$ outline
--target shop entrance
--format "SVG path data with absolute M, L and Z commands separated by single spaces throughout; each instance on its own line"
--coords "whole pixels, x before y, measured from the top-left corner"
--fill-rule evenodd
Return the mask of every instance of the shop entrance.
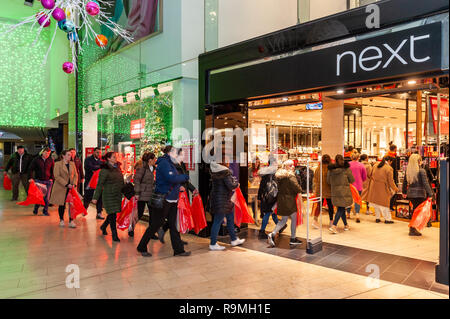
M 437 194 L 439 189 L 438 163 L 439 149 L 445 150 L 448 144 L 448 90 L 437 89 L 432 79 L 409 81 L 362 87 L 349 88 L 344 92 L 323 92 L 329 96 L 344 103 L 343 117 L 335 119 L 336 123 L 341 121 L 344 132 L 343 146 L 347 149 L 351 145 L 361 154 L 367 155 L 369 163 L 376 166 L 384 155 L 388 154 L 390 145 L 396 145 L 397 165 L 398 176 L 396 182 L 400 191 L 410 154 L 419 153 L 424 161 L 424 166 L 429 174 L 429 181 Z M 206 125 L 221 130 L 236 128 L 251 128 L 250 134 L 245 140 L 245 149 L 248 165 L 235 163 L 231 165 L 234 175 L 239 178 L 241 186 L 257 224 L 248 227 L 260 230 L 262 216 L 257 199 L 257 195 L 261 178 L 259 171 L 268 164 L 268 160 L 270 153 L 276 157 L 279 164 L 289 159 L 294 161 L 298 178 L 304 192 L 303 197 L 306 205 L 307 174 L 309 164 L 309 189 L 312 194 L 314 187 L 314 175 L 321 157 L 327 152 L 322 149 L 322 111 L 328 106 L 323 103 L 322 93 L 288 95 L 244 101 L 222 105 L 215 105 L 207 110 Z M 329 215 L 326 206 L 322 212 L 322 226 L 323 242 L 325 242 L 430 261 L 436 261 L 439 255 L 439 214 L 435 203 L 430 227 L 424 229 L 422 238 L 413 238 L 408 235 L 408 224 L 412 213 L 409 201 L 397 193 L 390 211 L 395 224 L 376 223 L 374 209 L 363 202 L 359 218 L 361 222 L 357 223 L 353 208 L 349 219 L 350 231 L 344 231 L 341 221 L 339 234 L 329 234 Z M 437 135 L 433 128 L 437 119 L 433 114 L 432 104 L 439 92 L 441 99 L 441 134 Z M 306 232 L 306 215 L 303 215 L 304 224 L 298 228 L 297 236 L 305 238 Z M 236 163 L 243 155 L 234 150 L 233 157 Z M 417 141 L 417 121 L 421 121 L 421 132 Z M 310 217 L 310 232 L 320 231 L 312 226 L 314 218 Z M 275 227 L 271 218 L 266 231 L 270 231 Z M 289 234 L 289 226 L 284 233 Z M 421 110 L 417 111 L 419 101 Z

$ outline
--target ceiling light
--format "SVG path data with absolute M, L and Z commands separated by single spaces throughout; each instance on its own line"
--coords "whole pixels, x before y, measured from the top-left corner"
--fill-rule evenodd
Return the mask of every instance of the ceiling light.
M 290 100 L 286 97 L 285 97 L 281 100 L 286 101 Z
M 417 83 L 417 81 L 415 80 L 411 80 L 407 82 L 409 85 L 413 85 Z
M 335 92 L 337 92 L 337 94 L 343 94 L 344 92 L 344 90 L 343 89 L 339 89 Z

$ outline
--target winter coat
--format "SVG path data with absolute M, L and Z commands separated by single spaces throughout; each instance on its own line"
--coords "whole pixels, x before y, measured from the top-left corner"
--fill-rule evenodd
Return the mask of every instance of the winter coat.
M 124 186 L 124 181 L 122 173 L 119 166 L 115 167 L 111 166 L 108 162 L 102 165 L 102 167 L 99 176 L 97 187 L 94 193 L 93 199 L 98 200 L 101 195 L 102 199 L 103 206 L 108 214 L 118 213 L 121 212 L 122 194 L 122 189 Z
M 45 160 L 41 157 L 43 156 L 38 156 L 34 158 L 29 167 L 29 177 L 35 179 L 40 180 L 47 181 L 51 179 L 54 180 L 54 176 L 53 172 L 55 163 L 54 161 L 50 156 Z
M 372 166 L 369 162 L 360 162 L 365 166 L 367 179 L 363 182 L 363 191 L 367 189 L 369 185 L 369 182 L 371 175 L 373 167 Z
M 82 162 L 80 158 L 76 156 L 73 161 L 75 165 L 77 171 L 78 177 L 78 185 L 80 184 L 82 179 L 84 179 L 83 166 Z
M 184 163 L 182 162 L 180 163 L 175 165 L 176 168 L 179 174 L 189 175 L 189 174 Z M 189 180 L 181 184 L 185 189 L 191 192 L 194 192 L 196 189 L 194 185 L 189 181 Z M 190 200 L 189 192 L 187 192 L 187 195 Z
M 54 168 L 54 177 L 55 179 L 52 188 L 49 202 L 54 205 L 60 206 L 64 205 L 69 184 L 74 186 L 76 188 L 78 180 L 78 176 L 76 168 L 74 162 L 69 161 L 69 172 L 67 169 L 66 165 L 63 160 L 62 160 L 55 163 Z
M 216 163 L 211 163 L 210 167 L 211 171 L 211 178 L 212 178 L 210 199 L 211 211 L 214 214 L 227 214 L 233 212 L 234 204 L 231 200 L 235 189 L 237 188 L 239 184 L 236 178 L 232 174 L 231 170 L 224 166 L 220 165 Z
M 302 192 L 305 193 L 307 192 L 307 179 L 308 177 L 307 170 L 308 172 L 307 167 L 303 166 L 304 167 L 300 167 L 297 174 L 297 180 L 302 189 Z M 309 191 L 312 192 L 313 190 L 314 171 L 311 168 L 309 171 Z
M 85 176 L 85 183 L 89 183 L 93 175 L 94 171 L 95 171 L 99 170 L 104 162 L 103 160 L 95 158 L 95 157 L 96 156 L 92 155 L 88 157 L 87 157 L 84 162 Z
M 331 199 L 334 206 L 339 207 L 347 207 L 352 205 L 353 201 L 352 195 L 351 191 L 350 186 L 355 180 L 349 167 L 350 167 L 349 163 L 345 162 L 343 167 L 339 167 L 335 164 L 331 164 L 328 166 L 327 181 L 331 187 Z
M 277 182 L 278 187 L 277 204 L 277 215 L 282 216 L 289 216 L 297 211 L 297 204 L 296 200 L 297 194 L 302 194 L 302 189 L 297 180 L 294 172 L 284 169 L 279 169 L 275 175 Z
M 398 189 L 394 181 L 393 174 L 393 168 L 387 163 L 380 168 L 378 168 L 378 163 L 373 167 L 367 191 L 363 195 L 363 199 L 369 202 L 385 207 L 390 207 L 390 200 L 393 194 L 398 191 Z
M 275 201 L 271 203 L 264 200 L 263 199 L 263 194 L 266 194 L 268 191 L 267 187 L 268 182 L 272 179 L 275 179 L 275 174 L 277 170 L 277 165 L 273 165 L 271 166 L 264 167 L 259 170 L 259 174 L 261 177 L 260 185 L 259 186 L 257 198 L 261 201 L 261 205 L 260 208 L 262 213 L 265 213 L 272 212 L 272 207 L 276 204 L 276 199 Z
M 167 194 L 166 200 L 178 200 L 179 194 L 179 190 L 182 183 L 189 180 L 189 175 L 185 174 L 179 174 L 174 163 L 168 154 L 166 154 L 161 157 L 159 157 L 156 163 L 157 166 L 156 171 L 156 180 L 154 192 L 161 194 Z
M 8 162 L 6 166 L 4 171 L 7 172 L 10 168 L 12 174 L 16 174 L 19 173 L 20 167 L 20 156 L 18 152 L 15 152 L 11 157 Z M 31 163 L 33 159 L 34 158 L 25 151 L 23 155 L 22 156 L 22 167 L 21 172 L 24 173 L 28 174 L 28 170 Z
M 433 197 L 433 192 L 430 186 L 425 169 L 420 168 L 418 173 L 418 177 L 416 181 L 410 184 L 408 183 L 406 173 L 403 183 L 402 188 L 402 192 L 407 195 L 407 199 L 418 198 L 422 198 Z
M 328 168 L 328 164 L 324 164 L 326 165 L 323 165 L 322 176 L 322 198 L 331 198 L 331 186 L 328 184 L 327 179 Z M 314 174 L 313 185 L 314 183 L 314 192 L 316 196 L 320 196 L 320 166 L 318 166 Z
M 147 162 L 143 162 L 138 166 L 136 168 L 136 172 L 134 178 L 134 189 L 137 196 L 139 196 L 139 201 L 143 201 L 147 202 L 150 201 L 154 188 L 154 172 L 155 168 L 153 166 L 151 170 Z

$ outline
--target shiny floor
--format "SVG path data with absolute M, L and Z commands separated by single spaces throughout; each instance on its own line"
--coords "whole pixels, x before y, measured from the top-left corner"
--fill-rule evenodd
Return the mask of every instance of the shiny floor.
M 57 211 L 54 207 L 50 209 L 51 217 L 32 215 L 32 207 L 21 207 L 10 201 L 10 193 L 2 190 L 0 194 L 0 298 L 199 298 L 362 298 L 367 299 L 390 298 L 417 298 L 448 299 L 448 294 L 395 283 L 387 280 L 374 281 L 366 276 L 295 260 L 242 247 L 234 248 L 227 246 L 227 250 L 222 252 L 209 252 L 207 239 L 189 235 L 182 235 L 189 242 L 188 249 L 193 252 L 191 257 L 173 257 L 168 235 L 164 245 L 158 242 L 151 241 L 149 249 L 155 256 L 146 259 L 136 253 L 135 248 L 146 226 L 143 222 L 137 226 L 135 238 L 131 238 L 124 232 L 119 233 L 120 243 L 112 242 L 110 235 L 103 237 L 98 229 L 100 222 L 95 219 L 94 209 L 90 208 L 88 216 L 76 219 L 77 228 L 60 227 Z M 75 264 L 80 268 L 80 288 L 66 288 L 66 280 L 71 273 L 66 272 L 67 266 Z

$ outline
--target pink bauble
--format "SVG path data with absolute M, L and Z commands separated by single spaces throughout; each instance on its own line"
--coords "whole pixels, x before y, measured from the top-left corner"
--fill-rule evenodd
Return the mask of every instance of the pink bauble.
M 57 21 L 60 21 L 65 19 L 66 17 L 66 15 L 63 9 L 59 8 L 55 8 L 52 14 L 53 18 Z
M 95 2 L 91 1 L 86 4 L 86 11 L 89 15 L 94 16 L 98 14 L 100 10 L 99 4 Z
M 55 6 L 55 1 L 53 0 L 41 0 L 41 3 L 43 7 L 50 10 L 54 8 Z
M 46 26 L 47 28 L 50 24 L 50 19 L 45 13 L 44 15 L 40 15 L 38 21 L 39 25 L 40 25 L 45 28 Z
M 74 67 L 73 63 L 69 62 L 65 62 L 62 67 L 64 72 L 69 74 L 73 72 L 74 68 Z

